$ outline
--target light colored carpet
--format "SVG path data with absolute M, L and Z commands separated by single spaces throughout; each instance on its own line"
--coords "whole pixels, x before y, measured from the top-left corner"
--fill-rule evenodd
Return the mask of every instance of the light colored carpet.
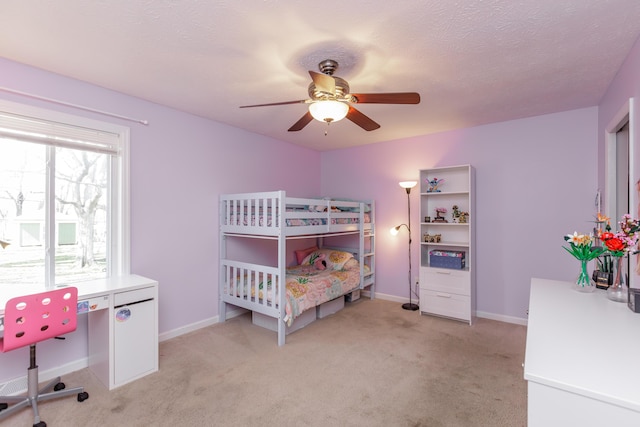
M 402 310 L 399 303 L 365 299 L 346 305 L 343 310 L 289 335 L 285 346 L 278 347 L 275 333 L 252 324 L 249 314 L 160 343 L 160 371 L 110 392 L 103 387 L 87 368 L 63 377 L 68 387 L 83 385 L 91 396 L 80 404 L 73 397 L 42 403 L 39 414 L 49 427 L 98 425 L 121 426 L 380 426 L 526 426 L 526 386 L 522 372 L 527 327 L 478 318 L 473 325 Z M 32 425 L 32 413 L 26 410 L 5 420 L 2 425 L 27 426 Z

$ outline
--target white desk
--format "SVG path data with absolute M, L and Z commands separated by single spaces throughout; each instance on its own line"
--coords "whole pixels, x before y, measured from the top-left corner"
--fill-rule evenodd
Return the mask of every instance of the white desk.
M 158 282 L 138 275 L 130 275 L 83 282 L 78 288 L 78 304 L 79 312 L 88 312 L 88 333 L 89 367 L 107 388 L 112 389 L 135 380 L 158 370 Z M 42 287 L 29 289 L 23 286 L 1 291 L 0 296 L 0 317 L 4 314 L 5 303 L 13 297 L 43 291 Z
M 637 358 L 640 353 L 640 314 L 634 313 L 625 304 L 608 300 L 604 291 L 599 290 L 590 294 L 576 292 L 571 287 L 571 283 L 532 278 L 524 371 L 524 377 L 528 382 L 528 423 L 529 427 L 544 426 L 598 426 L 635 427 L 640 426 L 640 372 Z

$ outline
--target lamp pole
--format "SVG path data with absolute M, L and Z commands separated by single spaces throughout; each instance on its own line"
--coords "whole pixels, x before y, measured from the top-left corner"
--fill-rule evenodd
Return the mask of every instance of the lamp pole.
M 402 309 L 408 310 L 415 311 L 419 309 L 418 305 L 412 302 L 412 283 L 411 252 L 411 245 L 412 241 L 411 234 L 411 226 L 410 199 L 410 195 L 411 187 L 405 187 L 407 195 L 408 217 L 408 227 L 407 225 L 409 235 L 408 240 L 409 245 L 408 249 L 409 263 L 408 281 L 409 285 L 409 302 L 402 305 Z

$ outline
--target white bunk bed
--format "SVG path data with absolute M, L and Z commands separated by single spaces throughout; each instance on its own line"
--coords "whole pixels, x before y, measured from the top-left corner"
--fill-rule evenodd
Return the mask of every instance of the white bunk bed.
M 357 242 L 357 248 L 350 248 L 359 264 L 359 282 L 356 289 L 363 290 L 367 287 L 371 300 L 375 295 L 374 220 L 375 206 L 373 201 L 353 201 L 330 199 L 312 199 L 287 197 L 284 191 L 220 195 L 219 317 L 223 323 L 226 319 L 227 303 L 277 320 L 278 346 L 284 345 L 287 325 L 292 323 L 285 310 L 286 304 L 286 287 L 277 284 L 285 283 L 287 268 L 287 240 L 319 238 L 321 247 L 323 239 L 328 237 L 352 235 Z M 227 247 L 229 240 L 235 238 L 268 239 L 277 241 L 277 265 L 265 265 L 228 258 Z M 265 288 L 267 283 L 276 285 Z

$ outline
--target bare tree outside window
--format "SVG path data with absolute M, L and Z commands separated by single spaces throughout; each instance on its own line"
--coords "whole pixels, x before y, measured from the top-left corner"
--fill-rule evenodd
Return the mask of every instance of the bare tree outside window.
M 50 251 L 54 254 L 55 272 L 55 284 L 69 283 L 103 277 L 107 275 L 106 249 L 107 245 L 107 217 L 106 213 L 109 155 L 65 148 L 57 148 L 20 141 L 0 140 L 0 240 L 9 244 L 0 250 L 0 285 L 43 284 L 45 274 L 45 250 L 47 239 L 46 230 L 53 229 L 53 236 L 50 240 Z M 50 176 L 55 195 L 46 193 L 47 184 L 46 150 L 52 150 L 54 172 Z M 54 222 L 47 226 L 46 204 L 54 201 Z
M 75 267 L 80 268 L 90 267 L 96 265 L 96 258 L 95 249 L 99 249 L 100 254 L 104 263 L 104 247 L 97 248 L 93 245 L 106 242 L 103 235 L 105 231 L 104 219 L 107 178 L 106 168 L 107 156 L 102 154 L 66 149 L 57 149 L 56 180 L 56 202 L 58 207 L 55 211 L 66 215 L 70 213 L 68 207 L 72 208 L 78 223 L 78 234 L 77 251 L 75 257 Z

